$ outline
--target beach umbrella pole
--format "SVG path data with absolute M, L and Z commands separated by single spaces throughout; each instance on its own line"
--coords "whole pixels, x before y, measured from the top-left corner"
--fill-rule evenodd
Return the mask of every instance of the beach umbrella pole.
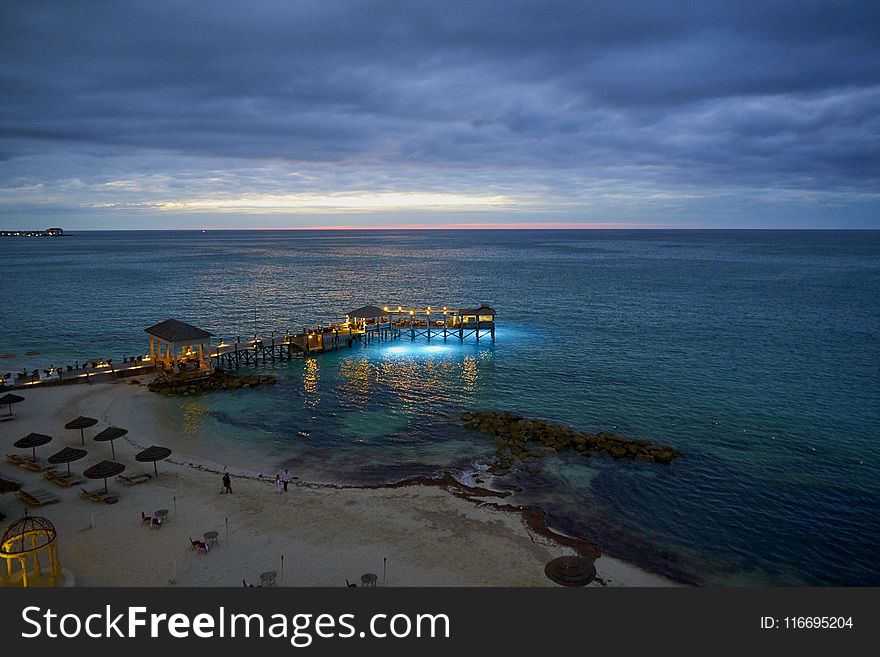
M 115 454 L 114 441 L 111 440 L 111 452 L 113 460 L 115 461 Z
M 154 461 L 154 473 L 156 478 L 158 478 L 158 474 L 157 465 L 156 461 Z
M 81 446 L 84 446 L 84 429 L 81 428 Z

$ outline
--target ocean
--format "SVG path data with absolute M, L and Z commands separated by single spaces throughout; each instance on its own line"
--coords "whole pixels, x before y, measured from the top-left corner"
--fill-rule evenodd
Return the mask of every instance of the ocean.
M 183 435 L 211 446 L 219 458 L 249 458 L 268 469 L 287 465 L 304 479 L 338 483 L 386 483 L 414 475 L 451 471 L 468 482 L 482 478 L 494 452 L 493 438 L 461 428 L 457 415 L 468 409 L 505 410 L 672 445 L 684 455 L 668 466 L 559 452 L 507 477 L 501 483 L 515 492 L 512 503 L 541 505 L 555 528 L 598 542 L 607 553 L 689 582 L 726 585 L 880 585 L 880 231 L 522 231 L 285 231 L 75 232 L 62 238 L 0 239 L 0 353 L 15 355 L 0 361 L 2 371 L 146 352 L 144 328 L 171 316 L 201 326 L 223 339 L 297 331 L 305 325 L 339 320 L 349 310 L 367 304 L 467 307 L 486 302 L 498 309 L 496 342 L 402 340 L 363 346 L 259 368 L 280 376 L 275 386 L 162 402 Z

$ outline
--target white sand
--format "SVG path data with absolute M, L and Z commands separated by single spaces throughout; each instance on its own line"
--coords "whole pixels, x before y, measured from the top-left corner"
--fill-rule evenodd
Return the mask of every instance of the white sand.
M 159 462 L 160 478 L 129 488 L 112 479 L 109 487 L 120 496 L 119 504 L 109 505 L 80 499 L 78 486 L 66 490 L 5 461 L 0 462 L 0 476 L 22 482 L 25 488 L 43 488 L 58 493 L 63 502 L 29 512 L 49 518 L 56 526 L 62 563 L 80 586 L 159 586 L 176 585 L 241 586 L 242 578 L 258 584 L 262 571 L 276 570 L 281 586 L 344 586 L 346 578 L 360 583 L 361 573 L 377 573 L 380 586 L 554 586 L 543 573 L 545 562 L 572 551 L 530 533 L 519 514 L 472 503 L 436 487 L 415 486 L 393 489 L 334 489 L 292 485 L 288 494 L 274 494 L 271 483 L 233 478 L 233 495 L 220 495 L 220 476 L 179 464 Z M 220 470 L 209 458 L 206 441 L 179 440 L 157 417 L 158 398 L 143 387 L 120 382 L 115 384 L 75 385 L 26 391 L 27 400 L 14 408 L 16 420 L 0 424 L 0 442 L 7 453 L 25 454 L 11 444 L 31 431 L 53 435 L 53 442 L 37 450 L 42 459 L 65 446 L 80 446 L 79 432 L 64 430 L 64 424 L 80 414 L 98 418 L 100 424 L 87 432 L 88 457 L 72 464 L 74 473 L 110 456 L 110 443 L 96 443 L 88 437 L 109 424 L 129 428 L 128 437 L 115 441 L 116 459 L 128 466 L 125 474 L 152 473 L 152 465 L 135 462 L 134 454 L 146 445 L 162 445 L 174 449 L 172 461 L 191 462 Z M 664 586 L 672 582 L 617 560 L 602 556 L 596 563 L 599 576 L 607 585 Z M 190 542 L 211 529 L 219 532 L 220 544 L 205 556 L 190 551 Z M 3 527 L 23 513 L 22 505 L 12 493 L 0 496 L 0 509 L 8 516 Z M 169 521 L 157 530 L 141 524 L 140 512 L 150 513 L 161 508 L 170 509 Z M 86 488 L 99 488 L 102 481 L 87 481 Z M 383 558 L 387 558 L 387 579 L 383 578 Z M 285 555 L 282 580 L 280 556 Z M 230 469 L 233 474 L 254 474 Z

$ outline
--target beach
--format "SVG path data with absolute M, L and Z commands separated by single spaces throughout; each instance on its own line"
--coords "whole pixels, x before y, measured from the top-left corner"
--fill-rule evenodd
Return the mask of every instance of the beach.
M 139 385 L 126 382 L 52 387 L 27 391 L 27 401 L 16 406 L 14 420 L 0 424 L 0 434 L 6 453 L 26 454 L 11 443 L 32 431 L 53 436 L 54 440 L 37 451 L 41 460 L 65 446 L 80 447 L 80 432 L 65 430 L 63 425 L 80 414 L 99 419 L 98 425 L 86 431 L 87 457 L 71 465 L 75 473 L 111 456 L 110 444 L 93 442 L 90 437 L 107 425 L 126 427 L 130 433 L 114 442 L 116 460 L 128 466 L 124 474 L 152 473 L 152 465 L 135 461 L 134 455 L 148 445 L 162 445 L 174 450 L 170 459 L 158 463 L 159 477 L 130 487 L 112 479 L 108 483 L 120 501 L 112 505 L 80 499 L 80 485 L 62 490 L 35 473 L 5 462 L 0 463 L 0 477 L 19 481 L 25 489 L 45 488 L 57 494 L 62 502 L 28 511 L 47 518 L 56 526 L 61 563 L 79 586 L 243 586 L 243 581 L 259 585 L 261 572 L 276 571 L 278 586 L 346 586 L 346 580 L 360 584 L 363 573 L 375 573 L 380 586 L 556 586 L 544 575 L 544 565 L 556 557 L 577 552 L 572 542 L 535 529 L 524 514 L 489 493 L 424 483 L 378 487 L 333 487 L 295 479 L 286 493 L 276 494 L 267 473 L 229 465 L 233 494 L 221 494 L 221 473 L 225 466 L 213 461 L 209 436 L 197 441 L 183 439 L 158 417 L 158 396 L 146 390 L 147 377 L 141 377 Z M 597 580 L 590 586 L 667 586 L 674 582 L 603 554 L 596 560 Z M 4 527 L 23 514 L 23 504 L 11 493 L 0 496 Z M 205 555 L 191 550 L 191 542 L 209 531 L 218 531 L 218 543 Z M 156 530 L 141 522 L 141 512 L 148 514 L 168 508 L 168 520 Z M 94 490 L 104 482 L 87 480 L 83 487 Z

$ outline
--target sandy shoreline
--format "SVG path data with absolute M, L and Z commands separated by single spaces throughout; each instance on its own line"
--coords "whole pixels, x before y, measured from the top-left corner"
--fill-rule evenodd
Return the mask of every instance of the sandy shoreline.
M 368 572 L 376 573 L 383 585 L 383 559 L 387 559 L 387 586 L 554 586 L 543 573 L 545 562 L 575 550 L 528 526 L 521 513 L 453 495 L 442 487 L 423 485 L 383 488 L 350 488 L 298 485 L 285 494 L 275 494 L 270 483 L 256 479 L 259 473 L 229 468 L 234 475 L 232 495 L 220 495 L 220 476 L 206 470 L 222 471 L 223 466 L 212 462 L 206 442 L 183 441 L 155 419 L 156 396 L 143 387 L 121 383 L 80 385 L 30 390 L 15 410 L 16 420 L 0 424 L 0 440 L 6 453 L 25 454 L 11 444 L 31 431 L 53 435 L 53 442 L 37 451 L 42 459 L 65 446 L 80 446 L 79 433 L 63 429 L 65 423 L 80 414 L 98 418 L 100 423 L 87 436 L 88 457 L 72 465 L 75 473 L 110 456 L 109 444 L 90 441 L 88 437 L 108 424 L 127 427 L 129 435 L 115 442 L 116 460 L 127 465 L 126 475 L 152 471 L 152 466 L 134 461 L 134 455 L 142 446 L 163 445 L 173 449 L 172 462 L 159 463 L 160 477 L 131 488 L 112 480 L 110 486 L 121 498 L 117 505 L 94 503 L 79 498 L 79 486 L 61 490 L 39 475 L 0 461 L 0 476 L 21 482 L 25 488 L 45 488 L 61 496 L 62 502 L 29 512 L 49 518 L 56 525 L 62 563 L 80 586 L 171 586 L 241 586 L 242 579 L 256 582 L 265 570 L 281 571 L 281 555 L 285 555 L 282 586 L 342 586 Z M 662 586 L 674 583 L 622 561 L 603 556 L 596 563 L 601 585 Z M 211 530 L 219 531 L 220 545 L 205 556 L 190 551 L 190 541 Z M 12 493 L 0 496 L 0 510 L 7 515 L 3 528 L 23 513 L 23 504 Z M 170 509 L 169 521 L 159 530 L 141 526 L 140 514 L 162 508 Z M 102 482 L 87 481 L 88 489 Z

